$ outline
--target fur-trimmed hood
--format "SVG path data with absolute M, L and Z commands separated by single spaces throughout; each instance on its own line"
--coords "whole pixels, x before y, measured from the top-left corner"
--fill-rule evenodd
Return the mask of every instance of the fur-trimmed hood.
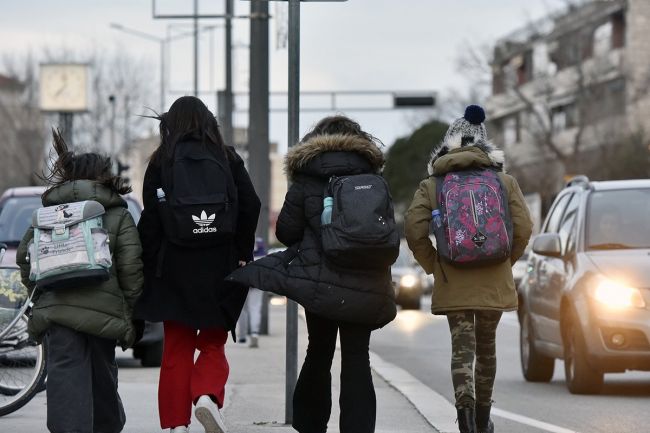
M 477 148 L 484 152 L 487 156 L 491 165 L 505 172 L 505 156 L 503 150 L 499 149 L 490 140 L 479 140 L 475 143 L 468 143 L 463 145 L 462 134 L 456 134 L 445 138 L 441 145 L 436 147 L 431 154 L 427 167 L 428 175 L 434 175 L 434 163 L 440 158 L 446 155 L 453 150 L 465 147 L 472 147 Z
M 305 142 L 300 143 L 294 147 L 290 149 L 285 158 L 285 171 L 290 179 L 294 178 L 296 173 L 305 171 L 309 169 L 309 165 L 316 159 L 326 153 L 331 152 L 349 152 L 354 154 L 369 165 L 370 169 L 377 173 L 381 172 L 385 161 L 384 156 L 382 152 L 375 143 L 357 136 L 351 135 L 334 134 L 332 135 L 321 135 L 313 137 Z

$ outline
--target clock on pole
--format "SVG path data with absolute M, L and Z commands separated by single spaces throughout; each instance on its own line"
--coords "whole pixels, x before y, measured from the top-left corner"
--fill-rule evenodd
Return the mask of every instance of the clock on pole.
M 74 113 L 81 113 L 89 110 L 89 64 L 71 63 L 50 63 L 40 65 L 40 107 L 43 112 L 59 113 L 61 126 L 64 138 L 72 146 L 72 117 Z

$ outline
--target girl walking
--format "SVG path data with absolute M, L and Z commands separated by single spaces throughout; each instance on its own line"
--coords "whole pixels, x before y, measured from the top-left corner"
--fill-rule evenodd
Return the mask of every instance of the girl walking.
M 369 360 L 369 343 L 372 330 L 383 326 L 394 319 L 396 310 L 389 266 L 379 267 L 369 270 L 334 265 L 324 256 L 321 237 L 321 219 L 324 207 L 324 193 L 331 177 L 380 172 L 384 163 L 383 155 L 374 137 L 362 130 L 359 124 L 344 116 L 323 118 L 288 154 L 285 163 L 288 175 L 292 182 L 277 222 L 276 236 L 288 249 L 259 260 L 234 273 L 230 279 L 268 291 L 274 291 L 296 300 L 305 307 L 309 341 L 307 353 L 296 387 L 293 400 L 293 428 L 302 433 L 322 433 L 326 431 L 332 405 L 331 380 L 331 366 L 338 333 L 341 341 L 341 359 L 340 432 L 345 433 L 371 433 L 375 431 L 376 401 Z
M 422 182 L 406 215 L 406 238 L 415 258 L 428 274 L 435 274 L 435 283 L 432 298 L 432 313 L 447 315 L 452 339 L 452 357 L 451 366 L 459 428 L 462 433 L 492 433 L 494 429 L 490 416 L 493 388 L 496 372 L 496 331 L 502 312 L 517 310 L 517 296 L 511 267 L 524 252 L 532 230 L 532 222 L 525 202 L 516 180 L 503 172 L 504 161 L 503 152 L 495 148 L 487 139 L 487 133 L 484 125 L 485 113 L 481 107 L 469 106 L 463 117 L 453 122 L 441 144 L 434 147 L 428 167 L 430 177 Z M 508 217 L 503 225 L 497 224 L 502 207 L 490 209 L 497 201 L 483 198 L 493 196 L 480 189 L 469 193 L 472 215 L 464 215 L 462 201 L 452 202 L 453 190 L 443 196 L 441 190 L 447 181 L 453 181 L 469 173 L 479 185 L 491 185 L 494 191 L 502 190 Z M 500 235 L 502 240 L 510 239 L 507 256 L 490 264 L 455 266 L 441 259 L 441 252 L 457 248 L 461 254 L 469 252 L 468 257 L 478 256 L 491 247 Z M 445 228 L 444 234 L 454 231 L 455 235 L 441 238 L 436 235 L 437 249 L 433 246 L 430 236 L 432 214 L 456 222 Z M 469 182 L 462 181 L 456 191 L 466 188 Z M 495 228 L 507 227 L 510 231 L 497 232 Z M 488 225 L 480 225 L 484 218 L 489 220 Z M 475 221 L 476 227 L 471 227 L 471 221 Z
M 30 281 L 30 262 L 28 248 L 34 237 L 34 228 L 29 228 L 18 249 L 17 262 L 21 269 L 23 284 L 32 292 L 34 305 L 28 327 L 30 335 L 39 342 L 46 336 L 48 377 L 47 382 L 47 427 L 51 433 L 75 432 L 86 433 L 100 432 L 115 433 L 122 431 L 125 421 L 124 411 L 117 388 L 118 374 L 115 359 L 115 347 L 117 343 L 125 349 L 133 345 L 136 333 L 132 320 L 133 308 L 142 290 L 143 279 L 140 242 L 136 226 L 124 200 L 119 195 L 129 193 L 130 189 L 121 178 L 112 175 L 112 164 L 110 158 L 93 153 L 76 154 L 68 149 L 66 144 L 58 132 L 54 132 L 54 148 L 58 157 L 48 178 L 50 187 L 42 196 L 43 205 L 67 208 L 66 204 L 89 200 L 96 201 L 104 207 L 103 228 L 107 231 L 112 262 L 107 281 L 81 283 L 73 287 L 44 289 Z
M 196 417 L 208 433 L 224 433 L 226 429 L 221 413 L 229 370 L 224 348 L 229 332 L 234 330 L 246 296 L 245 288 L 223 279 L 232 271 L 252 260 L 260 204 L 242 160 L 233 148 L 225 145 L 215 117 L 198 98 L 186 96 L 175 101 L 167 112 L 160 116 L 160 145 L 152 156 L 145 175 L 143 190 L 144 211 L 138 226 L 144 250 L 145 289 L 137 308 L 137 317 L 151 321 L 162 321 L 164 325 L 164 346 L 158 395 L 161 428 L 177 432 L 186 432 L 190 422 L 193 403 Z M 194 355 L 197 350 L 201 352 L 195 362 Z

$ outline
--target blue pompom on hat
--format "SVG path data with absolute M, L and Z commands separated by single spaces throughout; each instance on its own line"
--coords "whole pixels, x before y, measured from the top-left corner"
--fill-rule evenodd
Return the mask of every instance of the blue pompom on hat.
M 474 125 L 478 125 L 484 122 L 486 118 L 485 112 L 483 108 L 477 105 L 469 105 L 465 110 L 464 119 Z

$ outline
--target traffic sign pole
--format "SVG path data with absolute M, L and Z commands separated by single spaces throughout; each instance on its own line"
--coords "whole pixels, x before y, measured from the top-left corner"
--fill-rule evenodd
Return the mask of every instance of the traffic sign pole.
M 300 0 L 289 0 L 288 60 L 289 64 L 288 101 L 288 146 L 294 146 L 299 140 L 300 89 Z M 286 316 L 286 385 L 285 418 L 286 424 L 292 424 L 293 418 L 293 396 L 297 379 L 298 357 L 298 307 L 296 301 L 288 300 Z

